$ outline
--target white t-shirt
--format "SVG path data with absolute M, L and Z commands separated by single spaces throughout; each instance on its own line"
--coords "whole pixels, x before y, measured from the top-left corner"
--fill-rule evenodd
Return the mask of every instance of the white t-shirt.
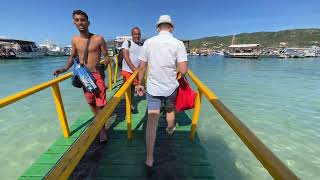
M 131 40 L 131 45 L 129 49 L 129 45 L 128 41 L 126 41 L 122 44 L 122 48 L 129 50 L 129 56 L 133 65 L 137 68 L 139 64 L 140 60 L 139 61 L 138 57 L 140 53 L 141 48 L 142 50 L 142 46 L 140 46 L 132 41 Z M 133 73 L 132 71 L 124 59 L 123 60 L 122 70 L 132 73 Z
M 172 94 L 179 85 L 176 79 L 177 75 L 177 62 L 187 61 L 187 54 L 186 49 L 183 42 L 173 37 L 171 33 L 165 31 L 161 31 L 158 35 L 151 38 L 146 41 L 143 46 L 139 58 L 140 60 L 148 63 L 147 87 L 147 91 L 150 95 L 157 96 L 164 96 L 166 97 Z

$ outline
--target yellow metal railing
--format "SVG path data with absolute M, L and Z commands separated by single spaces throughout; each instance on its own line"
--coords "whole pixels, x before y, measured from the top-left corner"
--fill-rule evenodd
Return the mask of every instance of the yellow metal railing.
M 66 138 L 70 137 L 70 132 L 65 112 L 63 103 L 59 86 L 59 82 L 61 82 L 71 77 L 72 77 L 72 73 L 68 73 L 52 80 L 33 87 L 25 90 L 13 95 L 11 95 L 2 99 L 0 99 L 0 108 L 2 108 L 13 103 L 45 89 L 49 87 L 52 87 L 52 92 L 53 96 L 56 106 L 58 116 L 61 126 L 64 137 Z M 109 88 L 109 90 L 112 90 L 112 68 L 111 63 L 109 63 L 108 68 Z M 116 64 L 116 72 L 119 71 L 117 70 L 118 66 Z
M 119 66 L 118 61 L 118 54 L 116 54 L 115 57 L 115 67 L 114 78 L 114 82 L 112 83 L 116 83 L 117 82 L 118 70 L 119 67 L 117 66 Z
M 100 111 L 92 122 L 88 126 L 83 133 L 79 138 L 62 157 L 58 162 L 47 175 L 45 178 L 54 180 L 59 179 L 68 179 L 68 178 L 74 169 L 97 135 L 99 131 L 104 125 L 115 109 L 124 95 L 126 100 L 126 114 L 127 126 L 128 130 L 127 131 L 128 139 L 132 139 L 131 120 L 131 102 L 130 98 L 131 94 L 131 85 L 134 79 L 138 74 L 138 70 L 136 70 L 111 99 L 109 101 L 105 107 Z
M 202 95 L 204 95 L 240 138 L 256 157 L 275 179 L 298 179 L 298 177 L 285 166 L 262 142 L 238 119 L 218 98 L 214 93 L 210 90 L 188 69 L 188 74 L 198 88 L 197 96 L 195 102 L 194 113 L 192 119 L 191 131 L 190 135 L 192 139 L 194 139 L 201 105 L 201 101 Z M 127 132 L 128 139 L 132 139 L 131 122 L 131 93 L 131 89 L 130 87 L 134 79 L 139 74 L 137 69 L 129 79 L 119 90 L 99 113 L 94 120 L 76 142 L 69 150 L 49 173 L 46 178 L 49 179 L 67 179 L 74 169 L 99 132 L 119 103 L 123 95 L 125 95 L 126 105 L 126 110 Z
M 190 137 L 194 139 L 200 111 L 202 94 L 204 95 L 239 137 L 256 157 L 275 179 L 298 179 L 298 177 L 285 166 L 250 130 L 224 105 L 213 92 L 206 87 L 192 72 L 191 70 L 188 70 L 188 74 L 197 87 L 198 89 L 192 121 Z M 126 104 L 126 110 L 127 132 L 128 139 L 132 139 L 131 120 L 131 84 L 138 74 L 138 69 L 131 76 L 123 85 L 119 90 L 110 100 L 107 104 L 98 114 L 79 138 L 63 156 L 46 177 L 48 179 L 67 179 L 95 138 L 99 131 L 104 125 L 119 103 L 123 96 L 125 96 Z M 68 73 L 52 80 L 25 90 L 0 100 L 0 108 L 4 107 L 8 105 L 49 87 L 52 87 L 52 91 L 64 137 L 70 137 L 70 132 L 66 117 L 59 87 L 59 83 L 71 77 L 73 73 Z M 109 89 L 112 89 L 112 69 L 111 62 L 108 66 Z M 116 82 L 118 69 L 118 58 L 116 54 L 115 67 L 114 83 Z
M 280 159 L 273 154 L 271 150 L 268 149 L 266 145 L 265 145 L 236 117 L 218 98 L 214 93 L 210 90 L 193 74 L 191 70 L 188 70 L 188 74 L 197 87 L 198 89 L 198 95 L 196 99 L 194 112 L 192 120 L 191 133 L 191 138 L 194 139 L 200 109 L 201 103 L 201 98 L 202 94 L 203 94 L 234 131 L 240 138 L 249 149 L 275 179 L 299 179 L 287 166 L 282 163 Z

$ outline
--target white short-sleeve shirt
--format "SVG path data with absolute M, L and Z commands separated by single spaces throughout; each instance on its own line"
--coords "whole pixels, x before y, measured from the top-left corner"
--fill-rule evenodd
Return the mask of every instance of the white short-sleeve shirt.
M 142 50 L 142 46 L 140 46 L 132 41 L 131 42 L 130 48 L 129 49 L 129 45 L 128 41 L 126 41 L 122 44 L 122 48 L 129 50 L 129 56 L 133 65 L 137 68 L 139 64 L 140 60 L 139 61 L 138 57 L 140 53 L 141 48 Z M 127 64 L 125 60 L 123 58 L 123 61 L 122 70 L 132 73 L 133 73 L 129 66 Z
M 148 63 L 147 86 L 147 91 L 150 95 L 157 96 L 168 96 L 172 94 L 178 86 L 177 75 L 177 62 L 187 61 L 187 54 L 186 49 L 183 42 L 173 37 L 171 33 L 166 31 L 161 31 L 158 35 L 146 40 L 141 50 L 139 57 L 140 60 Z

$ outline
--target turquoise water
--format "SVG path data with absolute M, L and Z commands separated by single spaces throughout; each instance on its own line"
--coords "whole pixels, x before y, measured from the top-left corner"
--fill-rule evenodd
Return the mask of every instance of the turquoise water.
M 193 71 L 221 100 L 238 117 L 292 170 L 302 179 L 318 179 L 320 175 L 320 90 L 320 70 L 320 59 L 261 59 L 257 60 L 235 59 L 228 59 L 218 56 L 210 56 L 206 57 L 190 57 L 190 66 Z M 0 179 L 15 179 L 43 152 L 48 148 L 61 133 L 60 127 L 55 111 L 55 107 L 50 88 L 0 110 Z M 198 127 L 198 134 L 203 146 L 206 150 L 206 155 L 212 162 L 217 179 L 273 179 L 267 172 L 230 128 L 205 99 L 203 99 Z M 45 58 L 47 59 L 0 61 L 0 98 L 49 80 L 53 78 L 51 74 L 56 68 L 65 64 L 67 58 Z M 68 119 L 70 123 L 78 117 L 81 112 L 88 109 L 81 91 L 72 87 L 69 79 L 60 85 Z

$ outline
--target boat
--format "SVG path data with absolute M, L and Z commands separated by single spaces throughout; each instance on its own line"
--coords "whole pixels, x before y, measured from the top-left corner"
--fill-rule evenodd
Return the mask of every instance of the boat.
M 202 52 L 204 53 L 200 53 L 199 56 L 208 56 L 208 53 Z
M 280 58 L 288 58 L 290 57 L 286 54 L 282 53 L 277 57 Z
M 71 55 L 71 51 L 72 47 L 73 46 L 69 45 L 63 48 L 65 52 L 65 56 L 70 56 Z
M 233 58 L 258 58 L 260 53 L 259 52 L 259 44 L 234 44 L 235 36 L 236 35 L 233 35 L 232 42 L 230 46 L 229 45 L 227 49 L 224 53 L 225 58 L 226 57 Z
M 305 48 L 285 48 L 283 51 L 284 54 L 289 58 L 304 58 L 305 56 Z
M 24 40 L 10 39 L 0 39 L 0 43 L 5 44 L 7 44 L 7 46 L 5 46 L 2 49 L 1 55 L 5 54 L 4 53 L 4 49 L 6 49 L 6 53 L 5 55 L 10 58 L 17 58 L 21 59 L 34 58 L 44 57 L 45 53 L 42 49 L 37 46 L 35 42 L 31 41 Z
M 120 50 L 124 41 L 128 40 L 128 41 L 132 40 L 132 37 L 130 36 L 117 36 L 115 40 L 117 50 Z
M 278 50 L 271 48 L 265 48 L 267 49 L 263 49 L 259 55 L 259 57 L 264 58 L 278 58 L 280 56 L 280 52 Z
M 224 52 L 224 56 L 226 57 L 233 58 L 258 58 L 260 53 L 259 52 L 259 44 L 235 44 L 228 46 L 228 47 L 227 51 Z
M 43 44 L 39 44 L 41 45 L 39 46 L 45 49 L 46 49 L 46 55 L 49 56 L 65 56 L 66 54 L 66 53 L 65 49 L 58 46 L 59 45 L 51 41 L 46 40 Z
M 9 42 L 0 42 L 0 59 L 9 59 L 16 58 L 16 55 L 13 48 L 13 44 Z
M 224 52 L 222 51 L 217 51 L 216 50 L 215 55 L 224 56 Z

